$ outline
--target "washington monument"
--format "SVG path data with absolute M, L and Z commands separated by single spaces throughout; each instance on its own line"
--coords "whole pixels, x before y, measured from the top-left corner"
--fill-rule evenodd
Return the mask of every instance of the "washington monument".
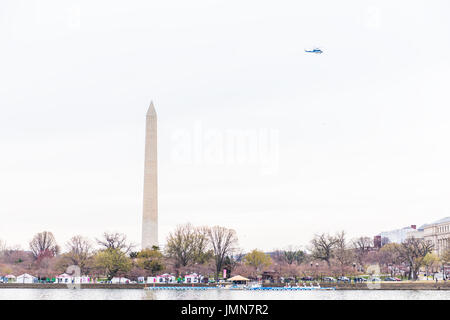
M 147 248 L 151 249 L 154 246 L 158 246 L 158 213 L 157 162 L 157 117 L 153 102 L 151 103 L 146 116 L 146 127 L 145 150 L 144 181 L 143 217 L 142 222 L 142 240 L 141 244 L 143 249 Z

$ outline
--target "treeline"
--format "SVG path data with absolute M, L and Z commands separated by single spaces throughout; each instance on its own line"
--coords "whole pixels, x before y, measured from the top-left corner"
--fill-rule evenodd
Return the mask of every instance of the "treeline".
M 105 232 L 102 236 L 93 240 L 79 235 L 72 237 L 61 249 L 52 233 L 47 231 L 36 234 L 30 242 L 28 250 L 7 247 L 4 242 L 0 241 L 0 275 L 28 273 L 41 278 L 52 278 L 66 271 L 69 266 L 79 266 L 82 275 L 110 279 L 116 276 L 123 276 L 135 281 L 139 277 L 153 276 L 163 273 L 170 273 L 178 276 L 195 272 L 217 280 L 225 275 L 238 274 L 255 279 L 264 274 L 277 278 L 281 277 L 297 281 L 300 277 L 310 276 L 316 278 L 327 276 L 354 276 L 371 272 L 388 273 L 394 276 L 406 276 L 411 279 L 417 279 L 420 270 L 424 268 L 429 272 L 439 270 L 440 266 L 450 263 L 450 251 L 439 257 L 434 254 L 432 245 L 420 239 L 409 239 L 401 244 L 392 243 L 384 245 L 381 249 L 375 248 L 371 238 L 365 237 L 348 240 L 344 231 L 334 235 L 326 234 L 316 235 L 304 250 L 293 246 L 267 253 L 257 249 L 244 253 L 238 246 L 238 239 L 235 231 L 224 227 L 196 227 L 189 224 L 179 226 L 169 234 L 162 249 L 157 247 L 136 251 L 136 245 L 130 242 L 125 234 Z
M 413 280 L 417 280 L 419 275 L 419 271 L 423 269 L 428 273 L 439 271 L 441 266 L 445 265 L 450 263 L 450 249 L 439 257 L 433 252 L 434 245 L 422 239 L 414 238 L 409 238 L 400 244 L 396 243 L 388 243 L 380 248 L 375 247 L 372 239 L 368 237 L 362 237 L 348 241 L 343 231 L 335 235 L 323 234 L 315 236 L 311 243 L 311 257 L 316 260 L 324 262 L 329 270 L 334 270 L 334 275 L 351 275 L 357 273 L 380 273 L 389 274 L 392 276 L 402 276 Z

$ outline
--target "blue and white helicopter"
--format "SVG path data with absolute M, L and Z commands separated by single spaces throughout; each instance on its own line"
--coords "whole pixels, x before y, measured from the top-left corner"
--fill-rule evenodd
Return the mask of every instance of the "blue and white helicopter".
M 313 50 L 305 50 L 305 52 L 309 53 L 322 54 L 323 52 L 322 50 L 318 48 L 314 48 Z

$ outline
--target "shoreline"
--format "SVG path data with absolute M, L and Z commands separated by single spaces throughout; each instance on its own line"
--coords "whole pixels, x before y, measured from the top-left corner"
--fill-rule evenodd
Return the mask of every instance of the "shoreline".
M 338 290 L 450 290 L 450 281 L 437 283 L 429 281 L 430 283 L 417 282 L 399 283 L 388 283 L 384 282 L 380 283 L 370 283 L 373 287 L 368 287 L 367 283 L 345 284 L 321 283 L 321 287 L 334 287 Z M 81 284 L 81 289 L 144 289 L 144 287 L 215 287 L 214 285 L 198 284 Z M 54 284 L 50 283 L 46 284 L 28 284 L 6 283 L 4 284 L 0 284 L 0 289 L 68 289 L 67 284 Z M 283 284 L 263 284 L 263 287 L 283 287 Z M 375 286 L 379 284 L 379 288 Z

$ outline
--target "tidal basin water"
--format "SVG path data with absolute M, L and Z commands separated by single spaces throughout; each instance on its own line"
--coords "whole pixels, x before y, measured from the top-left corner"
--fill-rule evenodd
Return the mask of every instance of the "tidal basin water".
M 240 299 L 245 300 L 254 300 L 258 299 L 265 300 L 269 299 L 278 300 L 346 300 L 350 299 L 363 300 L 377 300 L 382 299 L 395 300 L 399 299 L 416 300 L 432 299 L 439 300 L 450 300 L 450 291 L 429 290 L 371 290 L 313 291 L 255 291 L 221 290 L 195 291 L 148 291 L 141 289 L 83 289 L 79 290 L 71 289 L 0 289 L 0 300 L 15 300 L 19 299 L 28 300 L 236 300 Z

